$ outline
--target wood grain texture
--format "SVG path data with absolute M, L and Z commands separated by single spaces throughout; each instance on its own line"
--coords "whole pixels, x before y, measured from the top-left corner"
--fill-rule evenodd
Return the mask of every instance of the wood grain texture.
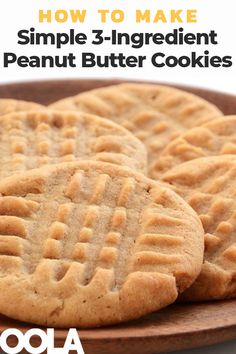
M 139 354 L 155 354 L 219 343 L 223 341 L 236 338 L 236 300 L 193 304 L 175 304 L 161 311 L 145 317 L 137 321 L 133 321 L 125 324 L 98 329 L 86 330 L 79 331 L 80 337 L 86 354 L 126 354 L 130 353 Z M 120 81 L 98 80 L 65 80 L 63 81 L 49 81 L 33 82 L 4 85 L 0 85 L 0 98 L 11 98 L 29 100 L 35 101 L 43 104 L 47 104 L 67 96 L 74 95 L 85 90 L 122 82 Z M 236 97 L 224 93 L 173 85 L 176 87 L 183 88 L 189 92 L 193 92 L 217 105 L 225 114 L 236 114 Z M 0 331 L 9 328 L 18 328 L 24 332 L 33 326 L 0 316 Z M 63 345 L 67 332 L 66 330 L 56 330 L 56 345 L 59 346 Z M 35 339 L 35 345 L 41 344 Z M 12 345 L 14 345 L 14 340 L 12 339 Z
M 79 333 L 85 353 L 86 354 L 124 354 L 128 353 L 141 354 L 156 354 L 213 344 L 236 338 L 236 300 L 194 304 L 176 304 L 156 313 L 147 316 L 137 321 L 133 321 L 126 324 L 90 330 L 80 330 Z M 24 323 L 12 320 L 1 315 L 0 320 L 0 331 L 9 328 L 17 328 L 24 332 L 33 327 Z M 58 347 L 63 346 L 67 334 L 67 330 L 55 330 L 56 338 L 56 344 Z M 18 343 L 11 337 L 10 345 L 14 346 Z M 41 343 L 36 339 L 31 343 L 37 346 Z

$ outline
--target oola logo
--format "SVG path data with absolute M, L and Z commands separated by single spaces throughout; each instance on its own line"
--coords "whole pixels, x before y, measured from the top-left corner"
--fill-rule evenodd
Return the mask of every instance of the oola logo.
M 68 354 L 72 351 L 78 354 L 84 354 L 77 330 L 73 328 L 68 331 L 67 336 L 65 340 L 63 348 L 59 348 L 55 347 L 54 329 L 49 329 L 45 330 L 33 328 L 24 333 L 17 329 L 8 329 L 2 332 L 0 336 L 0 346 L 1 350 L 8 354 L 18 354 L 24 349 L 30 354 L 39 354 L 43 353 L 52 354 Z M 16 338 L 17 345 L 15 347 L 8 345 L 8 338 L 11 336 L 17 337 Z M 37 347 L 31 345 L 31 338 L 36 336 L 39 338 L 40 345 Z

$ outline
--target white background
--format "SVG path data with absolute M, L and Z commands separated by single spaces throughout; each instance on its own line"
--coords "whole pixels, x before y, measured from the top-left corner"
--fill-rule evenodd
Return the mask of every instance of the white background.
M 236 94 L 236 32 L 235 27 L 236 5 L 234 0 L 217 1 L 213 0 L 90 0 L 2 0 L 0 6 L 0 83 L 4 83 L 29 80 L 38 80 L 54 78 L 109 78 L 142 79 L 176 83 L 209 88 Z M 15 65 L 10 66 L 7 70 L 3 68 L 3 52 L 15 52 L 19 55 L 44 55 L 67 54 L 73 51 L 77 54 L 81 51 L 93 51 L 97 54 L 105 55 L 112 51 L 126 54 L 149 55 L 157 51 L 161 51 L 178 56 L 184 55 L 195 50 L 201 54 L 207 48 L 212 55 L 232 55 L 234 64 L 231 68 L 200 68 L 196 69 L 190 68 L 155 68 L 150 64 L 142 68 L 108 69 L 92 68 L 60 69 L 44 69 L 20 68 Z M 93 29 L 105 29 L 108 33 L 110 29 L 116 29 L 127 32 L 167 32 L 174 28 L 182 26 L 189 32 L 208 32 L 214 29 L 218 34 L 219 45 L 206 47 L 190 46 L 169 47 L 147 46 L 138 50 L 127 47 L 112 48 L 107 44 L 97 48 L 86 45 L 86 47 L 73 47 L 67 46 L 60 50 L 47 46 L 17 46 L 17 32 L 22 29 L 28 29 L 33 26 L 40 32 L 50 32 L 65 31 L 73 27 L 79 32 L 87 33 Z M 168 13 L 168 9 L 198 9 L 198 22 L 194 24 L 181 24 L 134 24 L 134 9 L 151 9 L 154 15 L 156 9 L 165 9 Z M 38 24 L 38 9 L 87 9 L 87 19 L 84 24 L 58 24 L 54 23 L 48 24 Z M 98 8 L 107 9 L 123 9 L 127 15 L 124 23 L 114 25 L 110 20 L 105 24 L 101 24 L 97 15 Z M 204 349 L 190 351 L 186 353 L 216 354 L 231 353 L 236 352 L 236 341 Z
M 151 0 L 22 0 L 2 0 L 0 15 L 0 82 L 10 82 L 26 80 L 56 78 L 96 78 L 125 78 L 146 79 L 165 82 L 170 82 L 210 88 L 222 91 L 236 93 L 236 66 L 235 23 L 236 3 L 232 0 L 217 1 L 213 0 L 161 0 L 157 1 Z M 117 52 L 122 52 L 126 54 L 149 55 L 158 51 L 181 56 L 196 50 L 201 55 L 207 48 L 212 55 L 232 55 L 235 63 L 231 68 L 155 68 L 150 64 L 142 68 L 56 68 L 39 69 L 35 68 L 20 68 L 15 65 L 3 70 L 2 62 L 3 52 L 15 52 L 19 55 L 44 55 L 67 54 L 73 50 L 76 54 L 82 51 L 94 51 L 98 54 L 104 55 L 112 51 Z M 208 32 L 213 29 L 218 33 L 218 46 L 181 46 L 177 47 L 169 46 L 149 46 L 139 49 L 133 49 L 125 46 L 114 48 L 107 44 L 95 47 L 91 45 L 71 47 L 67 46 L 59 50 L 49 46 L 17 46 L 17 32 L 21 29 L 28 29 L 33 26 L 39 32 L 48 32 L 65 31 L 73 27 L 79 32 L 89 32 L 93 29 L 103 28 L 108 33 L 111 28 L 129 32 L 167 32 L 182 25 L 186 31 Z M 134 17 L 135 9 L 151 9 L 153 15 L 157 9 L 163 9 L 167 11 L 171 9 L 198 9 L 198 22 L 190 24 L 150 23 L 135 24 Z M 38 24 L 38 9 L 87 9 L 87 16 L 84 24 L 74 24 L 70 22 L 66 24 L 50 23 Z M 110 21 L 102 25 L 96 11 L 100 9 L 123 9 L 126 14 L 125 22 L 118 24 L 114 24 Z

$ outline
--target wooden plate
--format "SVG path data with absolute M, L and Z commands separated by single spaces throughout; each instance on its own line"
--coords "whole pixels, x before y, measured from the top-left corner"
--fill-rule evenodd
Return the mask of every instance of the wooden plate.
M 130 353 L 139 354 L 154 354 L 202 346 L 221 342 L 227 340 L 236 339 L 236 300 L 193 304 L 175 304 L 161 311 L 145 317 L 137 321 L 133 321 L 122 325 L 90 330 L 80 330 L 79 333 L 86 354 L 103 354 L 107 353 L 126 354 Z M 97 87 L 113 84 L 119 81 L 97 80 L 64 80 L 62 81 L 48 81 L 23 83 L 4 85 L 0 85 L 0 98 L 13 98 L 37 101 L 40 103 L 47 104 L 64 97 Z M 196 94 L 214 103 L 226 114 L 236 114 L 236 97 L 223 93 L 206 90 L 180 86 L 179 87 Z M 33 326 L 0 316 L 0 331 L 9 328 L 18 328 L 24 332 Z M 65 330 L 55 330 L 56 346 L 63 346 L 67 331 Z

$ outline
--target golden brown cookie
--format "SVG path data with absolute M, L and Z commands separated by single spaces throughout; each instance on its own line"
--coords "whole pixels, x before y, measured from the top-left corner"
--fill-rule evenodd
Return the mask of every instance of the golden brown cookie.
M 193 210 L 175 193 L 158 183 L 128 169 L 120 166 L 90 160 L 49 166 L 25 172 L 0 181 L 0 313 L 19 320 L 55 327 L 77 327 L 100 326 L 133 319 L 164 307 L 173 302 L 179 293 L 186 289 L 194 280 L 201 269 L 203 254 L 203 230 L 199 219 Z
M 24 111 L 35 110 L 40 110 L 45 109 L 45 107 L 37 103 L 26 101 L 11 99 L 0 99 L 0 116 L 3 115 L 14 112 Z
M 182 164 L 169 171 L 164 175 L 163 180 L 171 185 L 174 190 L 187 201 L 192 208 L 196 211 L 202 222 L 205 232 L 205 251 L 203 268 L 200 275 L 192 286 L 182 295 L 182 299 L 193 301 L 230 298 L 236 297 L 236 200 L 235 196 L 236 188 L 236 155 L 222 155 L 222 156 L 199 158 Z
M 124 165 L 136 170 L 146 172 L 147 159 L 145 146 L 127 130 L 112 122 L 92 115 L 75 112 L 31 111 L 29 112 L 21 112 L 5 115 L 0 127 L 0 149 L 2 158 L 0 169 L 0 179 L 16 172 L 36 168 L 46 164 L 53 164 L 66 161 L 71 161 L 81 159 L 92 159 Z
M 191 129 L 184 133 L 179 137 L 174 140 L 164 149 L 156 166 L 156 170 L 160 176 L 169 169 L 178 165 L 186 161 L 201 157 L 214 156 L 226 154 L 236 154 L 236 116 L 223 116 L 219 118 L 207 123 L 202 126 Z
M 222 114 L 214 105 L 192 94 L 171 87 L 155 85 L 133 84 L 122 84 L 85 92 L 74 97 L 66 98 L 51 105 L 52 108 L 62 110 L 73 110 L 96 114 L 110 119 L 122 125 L 129 130 L 145 143 L 148 151 L 149 169 L 149 176 L 153 178 L 159 177 L 156 171 L 156 164 L 162 151 L 168 143 L 186 130 L 202 124 Z

